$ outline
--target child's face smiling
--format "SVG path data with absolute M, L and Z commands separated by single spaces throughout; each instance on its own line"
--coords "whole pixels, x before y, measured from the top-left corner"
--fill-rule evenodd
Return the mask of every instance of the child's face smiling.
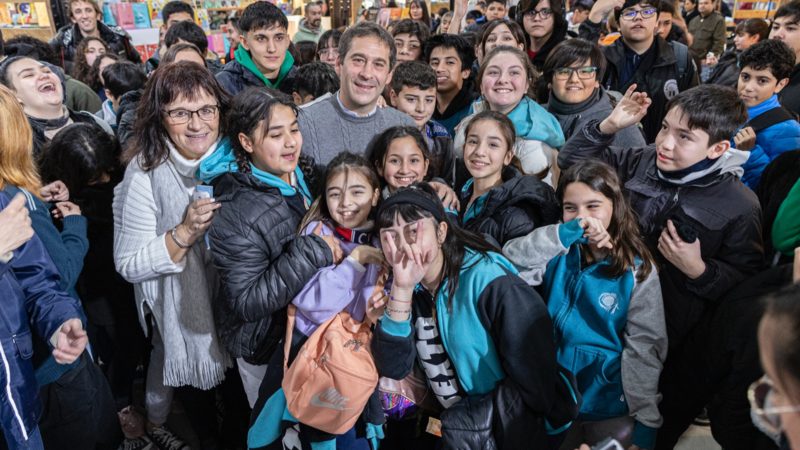
M 577 218 L 582 218 L 591 217 L 601 221 L 605 229 L 608 229 L 613 215 L 613 202 L 601 193 L 593 190 L 590 186 L 582 182 L 574 182 L 567 185 L 564 191 L 563 202 L 563 222 L 565 223 Z
M 760 104 L 767 100 L 774 94 L 778 94 L 788 82 L 788 78 L 779 81 L 768 68 L 761 70 L 755 70 L 750 66 L 742 68 L 738 81 L 738 94 L 747 107 L 752 107 Z
M 400 111 L 409 115 L 414 121 L 418 129 L 422 129 L 432 117 L 436 104 L 436 88 L 432 87 L 426 90 L 421 89 L 413 86 L 403 86 L 399 93 L 395 93 L 392 89 L 390 93 L 390 100 L 393 106 Z
M 705 159 L 715 159 L 721 156 L 729 147 L 728 142 L 709 143 L 709 134 L 699 128 L 689 129 L 688 118 L 679 107 L 673 107 L 666 115 L 662 123 L 662 127 L 655 140 L 657 156 L 656 161 L 658 169 L 667 172 L 671 172 L 685 169 Z
M 427 173 L 429 162 L 418 147 L 415 139 L 409 136 L 394 139 L 389 146 L 385 155 L 382 169 L 377 171 L 384 178 L 392 190 L 402 187 L 408 186 L 415 182 L 422 181 Z
M 344 228 L 360 228 L 367 222 L 371 210 L 377 205 L 380 195 L 379 189 L 372 187 L 367 177 L 355 170 L 344 170 L 336 174 L 328 181 L 325 194 L 328 210 L 333 221 Z

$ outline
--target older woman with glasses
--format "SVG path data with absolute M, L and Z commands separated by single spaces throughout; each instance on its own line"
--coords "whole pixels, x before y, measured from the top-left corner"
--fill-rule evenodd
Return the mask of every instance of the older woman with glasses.
M 539 79 L 537 97 L 540 102 L 547 101 L 547 110 L 556 117 L 567 139 L 582 130 L 585 124 L 592 120 L 601 120 L 609 115 L 616 104 L 617 99 L 601 86 L 601 81 L 606 68 L 606 60 L 601 50 L 596 44 L 580 39 L 574 39 L 563 42 L 554 48 L 545 63 L 543 76 Z M 646 145 L 644 137 L 637 124 L 624 129 L 616 134 L 612 145 L 628 148 L 632 146 L 642 147 Z
M 153 347 L 146 382 L 146 405 L 150 438 L 158 443 L 175 439 L 163 426 L 169 414 L 174 387 L 191 386 L 179 392 L 185 405 L 184 394 L 190 391 L 192 404 L 186 408 L 196 432 L 203 438 L 216 428 L 193 419 L 192 413 L 200 414 L 204 407 L 214 408 L 213 388 L 221 383 L 232 361 L 219 339 L 215 326 L 212 310 L 218 291 L 217 277 L 204 236 L 219 206 L 195 177 L 199 164 L 218 147 L 228 145 L 223 137 L 223 117 L 230 99 L 206 68 L 190 62 L 177 62 L 156 70 L 145 88 L 139 106 L 132 145 L 128 147 L 124 159 L 129 161 L 123 182 L 116 188 L 113 207 L 115 224 L 114 255 L 117 270 L 126 280 L 133 283 L 142 326 L 151 334 Z

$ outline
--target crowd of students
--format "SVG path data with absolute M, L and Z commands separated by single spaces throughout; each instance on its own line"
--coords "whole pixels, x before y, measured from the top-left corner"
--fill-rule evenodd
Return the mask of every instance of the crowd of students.
M 800 214 L 800 63 L 800 1 L 784 3 L 770 23 L 756 18 L 738 24 L 731 42 L 719 44 L 714 2 L 687 0 L 685 19 L 670 0 L 601 0 L 575 3 L 567 15 L 561 2 L 488 0 L 477 12 L 458 0 L 452 13 L 429 14 L 425 1 L 410 2 L 410 18 L 386 23 L 364 20 L 344 30 L 321 30 L 325 4 L 310 2 L 293 40 L 285 14 L 270 2 L 254 2 L 228 23 L 233 44 L 225 65 L 213 54 L 189 4 L 174 0 L 163 7 L 162 49 L 143 63 L 123 30 L 102 24 L 100 9 L 90 0 L 71 0 L 70 21 L 49 44 L 26 36 L 0 42 L 0 310 L 1 448 L 238 449 L 474 449 L 585 448 L 613 438 L 625 449 L 671 449 L 698 416 L 708 417 L 713 438 L 725 449 L 800 448 Z M 178 404 L 188 425 L 170 428 Z

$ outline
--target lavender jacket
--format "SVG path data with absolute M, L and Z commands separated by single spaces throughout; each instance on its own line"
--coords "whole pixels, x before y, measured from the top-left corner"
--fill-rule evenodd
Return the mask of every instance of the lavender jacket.
M 345 310 L 356 320 L 361 321 L 365 319 L 367 303 L 374 290 L 380 269 L 379 265 L 369 264 L 364 266 L 348 255 L 359 245 L 341 240 L 341 246 L 346 257 L 337 265 L 328 266 L 319 270 L 305 286 L 292 302 L 297 308 L 296 329 L 309 337 L 318 326 L 328 320 L 334 315 Z M 303 231 L 302 235 L 311 234 L 319 222 L 311 222 Z M 327 223 L 323 222 L 322 235 L 333 235 L 334 231 Z M 379 239 L 373 238 L 372 246 L 379 247 Z

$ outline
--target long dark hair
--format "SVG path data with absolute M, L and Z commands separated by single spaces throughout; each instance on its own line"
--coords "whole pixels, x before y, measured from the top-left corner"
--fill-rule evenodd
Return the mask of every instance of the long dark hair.
M 465 142 L 469 135 L 471 128 L 481 121 L 493 121 L 499 128 L 503 137 L 506 141 L 507 151 L 513 153 L 516 140 L 516 132 L 513 122 L 505 115 L 496 111 L 484 110 L 474 115 L 467 124 L 464 134 Z M 524 173 L 521 163 L 515 153 L 509 165 L 511 165 L 521 173 Z
M 237 94 L 233 99 L 227 119 L 227 135 L 230 139 L 240 173 L 250 173 L 251 156 L 242 146 L 239 135 L 243 134 L 255 142 L 262 140 L 269 128 L 269 123 L 272 112 L 277 105 L 288 106 L 297 116 L 298 112 L 297 106 L 284 94 L 262 87 L 251 87 Z M 256 136 L 256 132 L 263 123 L 262 136 Z
M 465 230 L 453 222 L 445 212 L 440 200 L 431 186 L 423 181 L 397 190 L 393 195 L 397 195 L 402 192 L 410 191 L 417 195 L 425 197 L 437 206 L 437 215 L 444 218 L 443 222 L 447 223 L 447 233 L 441 249 L 444 260 L 442 283 L 434 294 L 434 297 L 438 295 L 440 289 L 445 279 L 448 279 L 448 305 L 451 305 L 458 285 L 460 273 L 466 248 L 476 251 L 484 255 L 488 252 L 500 252 L 478 234 Z M 381 209 L 376 217 L 375 230 L 393 226 L 396 218 L 400 217 L 407 222 L 411 222 L 426 218 L 430 218 L 436 221 L 432 213 L 416 205 L 408 203 L 393 205 Z M 441 222 L 437 222 L 437 227 Z
M 565 191 L 569 184 L 579 182 L 584 184 L 594 191 L 599 193 L 612 201 L 613 207 L 612 216 L 608 230 L 614 247 L 609 251 L 611 263 L 607 274 L 612 277 L 622 276 L 628 269 L 636 266 L 636 257 L 640 259 L 641 263 L 637 276 L 638 282 L 646 279 L 655 266 L 651 253 L 641 238 L 636 215 L 624 196 L 619 178 L 613 168 L 602 162 L 591 160 L 587 160 L 574 165 L 561 174 L 557 191 L 558 199 L 563 202 Z
M 334 159 L 330 161 L 325 170 L 324 183 L 322 187 L 320 196 L 316 199 L 303 219 L 298 231 L 304 230 L 311 222 L 324 220 L 331 221 L 331 214 L 326 201 L 326 192 L 328 184 L 332 178 L 342 173 L 351 172 L 351 171 L 359 174 L 366 178 L 369 183 L 372 190 L 381 189 L 381 181 L 369 161 L 363 157 L 349 152 L 344 152 L 337 155 Z
M 409 3 L 409 9 L 412 4 L 415 4 L 421 8 L 423 14 L 420 20 L 423 23 L 430 29 L 431 25 L 431 20 L 429 12 L 427 6 L 426 2 L 421 0 L 411 0 Z
M 416 127 L 406 126 L 395 126 L 386 130 L 375 138 L 369 145 L 365 155 L 366 159 L 370 162 L 376 171 L 382 171 L 386 155 L 390 146 L 393 141 L 406 137 L 411 137 L 423 155 L 423 158 L 429 162 L 428 173 L 440 173 L 437 167 L 431 167 L 434 163 L 427 145 L 421 133 Z M 427 173 L 424 178 L 427 179 Z M 386 181 L 381 179 L 382 183 Z
M 92 72 L 92 65 L 89 65 L 86 58 L 86 53 L 89 43 L 94 42 L 100 42 L 105 48 L 106 53 L 103 55 L 98 55 L 98 58 L 107 54 L 111 54 L 107 44 L 102 38 L 91 36 L 83 38 L 76 48 L 75 61 L 74 59 L 72 70 L 70 74 L 72 77 L 97 90 L 97 72 Z
M 70 125 L 59 131 L 47 145 L 39 162 L 42 179 L 46 182 L 51 182 L 57 180 L 63 181 L 72 196 L 80 196 L 81 191 L 91 184 L 99 182 L 104 175 L 115 178 L 121 168 L 118 162 L 119 145 L 116 139 L 108 134 L 97 125 L 88 123 L 79 123 Z
M 126 163 L 139 156 L 142 169 L 146 171 L 152 170 L 167 160 L 170 152 L 167 143 L 169 139 L 164 123 L 164 110 L 171 103 L 181 97 L 193 102 L 203 91 L 218 101 L 221 136 L 225 131 L 225 120 L 229 107 L 230 98 L 214 77 L 207 69 L 189 61 L 183 61 L 166 65 L 156 70 L 146 84 L 142 97 L 137 108 L 132 144 L 123 153 L 123 162 Z

